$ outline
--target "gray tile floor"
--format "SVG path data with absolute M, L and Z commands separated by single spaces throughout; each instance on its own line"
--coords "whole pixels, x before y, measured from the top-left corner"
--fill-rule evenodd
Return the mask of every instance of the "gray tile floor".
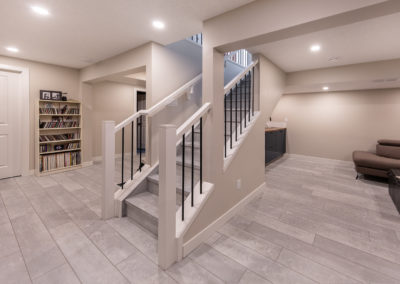
M 400 218 L 387 193 L 387 185 L 375 181 L 361 180 L 356 181 L 351 163 L 300 156 L 287 156 L 266 168 L 266 186 L 257 198 L 202 245 L 181 262 L 164 272 L 157 267 L 156 238 L 126 218 L 103 221 L 99 219 L 101 179 L 100 164 L 70 172 L 38 178 L 32 176 L 0 180 L 0 283 L 267 283 L 400 283 Z

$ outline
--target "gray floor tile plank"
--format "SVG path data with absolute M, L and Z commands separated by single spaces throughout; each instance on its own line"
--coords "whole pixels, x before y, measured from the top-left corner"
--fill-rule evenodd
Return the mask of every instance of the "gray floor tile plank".
M 249 270 L 247 270 L 241 279 L 239 283 L 240 284 L 270 284 L 273 283 L 265 279 L 260 276 Z
M 55 284 L 53 283 L 62 284 L 79 284 L 80 282 L 74 272 L 68 264 L 63 264 L 65 265 L 60 266 L 37 278 L 33 279 L 33 284 Z
M 215 275 L 222 280 L 227 283 L 239 283 L 239 282 L 246 270 L 246 267 L 245 267 L 226 256 L 217 251 L 208 245 L 203 244 L 192 253 L 190 254 L 190 258 L 198 264 Z
M 25 266 L 22 255 L 18 252 L 10 255 L 2 258 L 0 258 L 0 283 L 15 284 L 20 284 L 31 283 L 30 278 Z

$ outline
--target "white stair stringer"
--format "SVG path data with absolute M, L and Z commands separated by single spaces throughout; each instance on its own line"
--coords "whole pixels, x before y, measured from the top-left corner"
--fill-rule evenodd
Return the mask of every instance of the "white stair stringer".
M 254 116 L 251 115 L 250 119 L 251 120 L 246 122 L 246 127 L 244 127 L 244 119 L 242 122 L 242 134 L 238 135 L 238 139 L 236 142 L 235 138 L 235 134 L 233 131 L 232 138 L 232 150 L 230 147 L 230 138 L 227 139 L 226 144 L 227 154 L 225 159 L 224 157 L 224 172 L 227 170 L 230 164 L 235 157 L 238 152 L 238 151 L 252 129 L 256 123 L 260 116 L 260 112 L 256 111 L 258 112 L 254 112 Z M 239 131 L 239 125 L 237 131 Z

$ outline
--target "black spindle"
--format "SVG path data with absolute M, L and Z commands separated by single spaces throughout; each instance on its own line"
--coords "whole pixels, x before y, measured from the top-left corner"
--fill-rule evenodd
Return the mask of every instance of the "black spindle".
M 232 138 L 232 111 L 233 106 L 232 99 L 232 95 L 233 93 L 231 88 L 230 95 L 230 148 L 232 149 L 233 146 L 232 141 L 233 143 Z
M 184 189 L 185 183 L 184 184 L 185 174 L 185 134 L 183 134 L 182 139 L 182 221 L 184 221 L 184 205 L 185 193 Z
M 134 149 L 133 145 L 134 135 L 134 123 L 132 120 L 131 127 L 131 180 L 133 180 L 133 162 L 134 164 L 133 157 L 133 153 Z
M 248 77 L 250 77 L 249 83 L 248 86 L 248 95 L 249 99 L 248 101 L 249 105 L 248 110 L 248 118 L 250 123 L 251 117 L 251 83 L 250 70 L 248 73 Z
M 254 86 L 255 88 L 254 81 L 254 72 L 255 68 L 253 66 L 252 71 L 252 114 L 254 117 Z
M 237 115 L 238 113 L 237 114 L 238 109 L 237 104 L 238 104 L 237 93 L 237 85 L 236 83 L 235 94 L 235 136 L 236 142 L 238 138 L 237 135 L 237 131 L 238 133 L 237 129 L 238 119 Z
M 246 129 L 247 126 L 246 122 L 247 108 L 247 93 L 246 95 L 247 89 L 247 83 L 246 76 L 245 74 L 244 80 L 244 82 L 242 78 L 242 82 L 244 85 L 244 125 Z
M 242 134 L 242 89 L 241 91 L 242 87 L 242 86 L 240 82 L 239 83 L 239 92 L 240 108 L 240 134 Z
M 194 129 L 194 125 L 192 125 L 192 136 L 191 143 L 192 141 L 191 150 L 191 205 L 193 208 L 194 204 L 194 134 L 195 136 Z
M 142 165 L 142 116 L 140 116 L 140 122 L 139 127 L 140 125 L 139 136 L 139 170 L 141 173 Z
M 122 129 L 122 161 L 121 166 L 122 164 L 121 169 L 121 187 L 123 190 L 124 182 L 124 126 Z
M 226 95 L 224 95 L 224 143 L 225 141 L 224 145 L 225 159 L 227 156 L 227 140 L 226 142 L 227 136 L 226 130 L 227 124 L 227 119 L 226 108 L 227 110 L 226 103 Z
M 202 194 L 202 137 L 203 139 L 202 134 L 202 116 L 200 119 L 200 194 Z

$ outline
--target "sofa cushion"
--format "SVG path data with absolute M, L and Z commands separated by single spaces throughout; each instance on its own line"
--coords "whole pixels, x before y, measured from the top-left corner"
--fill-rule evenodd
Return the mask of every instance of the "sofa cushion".
M 395 146 L 400 147 L 400 140 L 396 140 L 384 139 L 380 139 L 382 140 L 378 140 L 378 144 L 382 145 L 391 146 Z
M 400 147 L 377 144 L 376 149 L 376 151 L 377 155 L 389 158 L 400 159 Z
M 385 170 L 400 168 L 400 160 L 388 158 L 386 157 L 378 156 L 375 154 L 370 152 L 360 151 L 356 151 L 354 152 L 353 153 L 353 160 L 356 166 L 366 167 L 371 168 Z

